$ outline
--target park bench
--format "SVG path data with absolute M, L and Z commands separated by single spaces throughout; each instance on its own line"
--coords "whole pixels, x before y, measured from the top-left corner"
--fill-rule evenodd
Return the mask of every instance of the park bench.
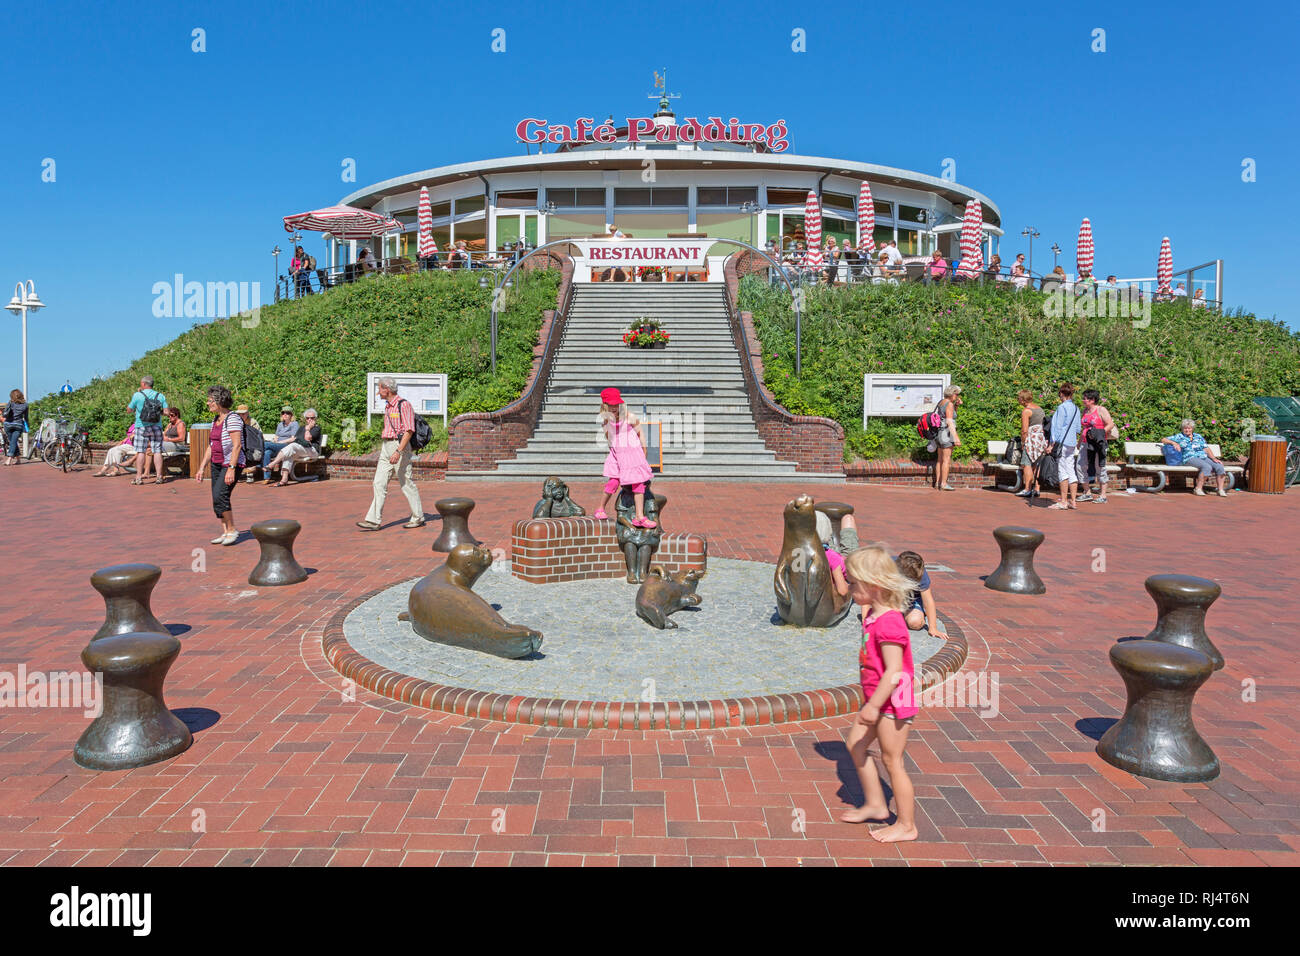
M 1127 463 L 1124 473 L 1128 487 L 1133 488 L 1133 478 L 1151 478 L 1155 483 L 1150 487 L 1135 487 L 1139 491 L 1159 493 L 1165 490 L 1169 476 L 1194 478 L 1199 472 L 1197 467 L 1190 465 L 1170 465 L 1165 463 L 1161 442 L 1141 442 L 1125 441 L 1124 452 Z M 1243 466 L 1224 462 L 1228 490 L 1235 486 L 1236 477 L 1244 473 Z M 1220 447 L 1215 444 L 1207 444 L 1207 450 L 1216 457 L 1221 457 Z M 1154 462 L 1144 462 L 1137 459 L 1158 459 Z
M 986 467 L 992 469 L 995 476 L 999 475 L 1014 474 L 1014 485 L 1009 489 L 1014 493 L 1019 492 L 1023 487 L 1023 478 L 1022 465 L 1005 463 L 1000 460 L 1007 450 L 1008 441 L 987 441 L 987 449 L 990 461 L 985 462 Z M 1119 464 L 1107 463 L 1107 472 L 1112 476 L 1119 476 L 1123 469 Z
M 295 457 L 291 462 L 289 468 L 289 479 L 294 482 L 318 480 L 324 470 L 323 466 L 325 461 L 324 453 L 327 443 L 327 435 L 322 432 L 320 442 L 321 452 L 304 457 Z M 307 474 L 308 470 L 314 470 L 313 474 Z M 301 474 L 298 472 L 301 466 Z

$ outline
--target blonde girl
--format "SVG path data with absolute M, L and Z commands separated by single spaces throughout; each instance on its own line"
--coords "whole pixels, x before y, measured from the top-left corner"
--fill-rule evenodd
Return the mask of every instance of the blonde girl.
M 645 454 L 645 438 L 640 424 L 624 403 L 618 388 L 610 387 L 602 390 L 600 420 L 609 444 L 609 450 L 602 474 L 608 479 L 602 504 L 592 517 L 599 519 L 608 518 L 607 509 L 614 495 L 620 493 L 620 487 L 628 487 L 633 493 L 635 504 L 635 517 L 631 522 L 634 527 L 649 529 L 657 527 L 655 522 L 645 517 L 644 504 L 646 485 L 653 474 Z
M 886 547 L 879 543 L 853 551 L 846 559 L 846 575 L 854 601 L 863 609 L 863 635 L 859 664 L 864 703 L 850 730 L 847 745 L 861 783 L 865 800 L 863 806 L 845 811 L 840 818 L 846 822 L 884 821 L 890 816 L 880 779 L 867 748 L 879 739 L 882 761 L 889 774 L 898 814 L 894 824 L 870 832 L 872 838 L 882 843 L 916 840 L 914 789 L 905 769 L 904 752 L 909 728 L 918 711 L 914 697 L 915 674 L 907 626 L 903 615 L 916 582 L 903 575 Z

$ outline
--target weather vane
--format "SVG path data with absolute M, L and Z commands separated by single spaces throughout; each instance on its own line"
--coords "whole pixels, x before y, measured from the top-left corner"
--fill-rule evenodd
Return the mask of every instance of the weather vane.
M 662 72 L 658 71 L 654 71 L 654 88 L 660 92 L 649 94 L 648 98 L 660 100 L 660 107 L 666 109 L 669 105 L 668 100 L 680 98 L 680 94 L 671 94 L 666 91 L 666 67 Z

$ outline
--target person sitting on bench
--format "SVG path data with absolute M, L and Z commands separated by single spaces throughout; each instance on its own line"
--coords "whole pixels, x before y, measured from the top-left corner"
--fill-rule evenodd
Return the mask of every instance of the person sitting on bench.
M 292 461 L 297 458 L 319 457 L 320 453 L 321 430 L 317 423 L 317 411 L 310 408 L 304 411 L 303 422 L 299 427 L 294 442 L 285 446 L 279 451 L 266 469 L 264 483 L 268 485 L 274 483 L 272 472 L 278 470 L 282 473 L 278 484 L 282 487 L 289 484 L 292 470 Z

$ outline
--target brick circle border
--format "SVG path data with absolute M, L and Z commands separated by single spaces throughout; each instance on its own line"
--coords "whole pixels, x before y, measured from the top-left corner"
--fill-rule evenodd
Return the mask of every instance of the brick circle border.
M 487 720 L 559 728 L 629 730 L 692 730 L 764 725 L 832 717 L 852 713 L 861 707 L 861 690 L 858 684 L 801 692 L 726 699 L 655 702 L 614 702 L 545 698 L 497 693 L 439 684 L 386 668 L 356 651 L 345 638 L 343 627 L 346 616 L 366 601 L 389 589 L 391 585 L 369 591 L 338 610 L 323 628 L 322 649 L 326 660 L 338 673 L 379 696 L 425 709 Z M 944 612 L 938 612 L 949 634 L 945 644 L 921 665 L 918 693 L 937 685 L 960 670 L 968 655 L 968 644 L 962 628 Z

